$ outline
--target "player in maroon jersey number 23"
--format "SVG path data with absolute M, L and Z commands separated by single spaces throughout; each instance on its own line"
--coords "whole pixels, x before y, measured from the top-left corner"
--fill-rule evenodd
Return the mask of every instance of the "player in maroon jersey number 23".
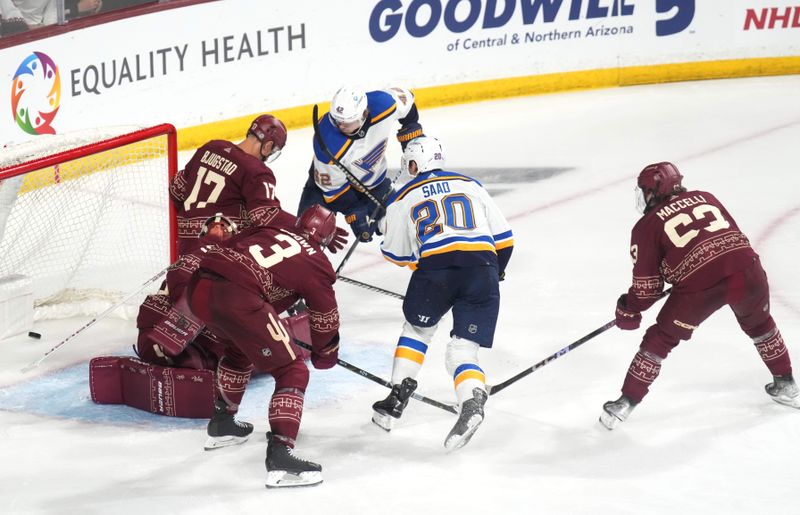
M 638 176 L 639 206 L 644 214 L 632 230 L 630 251 L 633 262 L 632 286 L 618 298 L 615 314 L 617 327 L 626 330 L 638 329 L 642 313 L 661 297 L 665 282 L 673 285 L 672 292 L 659 313 L 655 324 L 648 328 L 626 374 L 619 399 L 604 403 L 600 422 L 609 429 L 626 420 L 634 408 L 640 403 L 659 374 L 662 362 L 681 340 L 689 340 L 694 330 L 712 314 L 725 305 L 730 306 L 741 329 L 752 338 L 759 355 L 773 376 L 773 381 L 765 386 L 766 392 L 774 401 L 800 409 L 800 390 L 793 379 L 790 357 L 780 332 L 770 313 L 768 281 L 758 256 L 725 207 L 710 193 L 698 190 L 688 191 L 682 185 L 683 177 L 673 163 L 663 162 L 646 166 Z

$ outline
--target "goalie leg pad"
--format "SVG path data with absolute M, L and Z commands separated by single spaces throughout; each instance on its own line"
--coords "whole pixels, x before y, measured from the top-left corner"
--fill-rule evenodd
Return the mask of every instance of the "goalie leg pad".
M 90 391 L 93 401 L 99 404 L 122 404 L 153 413 L 168 416 L 192 418 L 210 418 L 213 413 L 213 405 L 215 397 L 215 380 L 213 371 L 166 367 L 149 364 L 135 358 L 123 357 L 97 357 L 90 360 Z

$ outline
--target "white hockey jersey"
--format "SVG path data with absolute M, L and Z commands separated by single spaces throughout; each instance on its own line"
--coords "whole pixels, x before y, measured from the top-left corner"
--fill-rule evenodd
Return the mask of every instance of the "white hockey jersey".
M 400 266 L 408 266 L 413 269 L 431 269 L 455 266 L 473 266 L 498 264 L 497 252 L 504 250 L 509 257 L 513 244 L 513 234 L 509 224 L 493 200 L 479 182 L 469 177 L 449 171 L 434 170 L 419 175 L 393 194 L 388 203 L 386 216 L 381 222 L 384 238 L 381 244 L 382 255 L 388 260 Z M 507 257 L 499 266 L 504 267 Z
M 381 183 L 386 175 L 387 165 L 385 154 L 389 138 L 396 129 L 394 122 L 407 116 L 414 104 L 414 97 L 410 91 L 400 88 L 367 92 L 369 118 L 365 124 L 365 136 L 358 138 L 350 138 L 341 133 L 327 113 L 320 119 L 319 128 L 320 134 L 328 149 L 345 167 L 367 187 L 371 189 Z M 315 182 L 322 191 L 326 202 L 331 203 L 348 191 L 351 185 L 346 176 L 333 162 L 314 137 L 314 173 Z

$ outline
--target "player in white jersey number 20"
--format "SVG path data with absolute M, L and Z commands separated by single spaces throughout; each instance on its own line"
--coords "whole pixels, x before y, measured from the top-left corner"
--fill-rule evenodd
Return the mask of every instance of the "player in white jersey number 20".
M 400 416 L 417 384 L 415 380 L 441 317 L 452 309 L 454 324 L 446 351 L 446 367 L 453 380 L 459 407 L 459 418 L 443 443 L 448 451 L 456 450 L 467 443 L 483 420 L 487 394 L 484 373 L 478 363 L 478 349 L 492 347 L 499 306 L 499 281 L 503 279 L 513 248 L 513 235 L 509 224 L 495 203 L 479 182 L 467 176 L 442 169 L 445 163 L 443 150 L 438 140 L 430 137 L 419 137 L 409 142 L 402 157 L 401 170 L 412 179 L 393 193 L 389 200 L 381 229 L 385 238 L 380 247 L 384 257 L 397 265 L 410 267 L 413 271 L 403 305 L 405 321 L 396 349 L 391 380 L 394 387 L 387 398 L 374 404 L 373 421 L 387 431 Z

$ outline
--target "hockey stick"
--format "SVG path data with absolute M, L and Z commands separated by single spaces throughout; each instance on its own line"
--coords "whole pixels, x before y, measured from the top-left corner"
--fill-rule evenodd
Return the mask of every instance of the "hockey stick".
M 340 273 L 342 269 L 351 256 L 354 252 L 360 240 L 359 238 L 356 238 L 352 245 L 350 247 L 342 260 L 339 264 L 335 272 L 336 277 L 340 279 Z
M 565 347 L 541 361 L 510 378 L 496 385 L 487 385 L 487 392 L 491 395 L 495 394 L 547 364 L 551 361 L 556 359 L 616 325 L 615 320 L 612 320 L 588 334 Z
M 349 278 L 344 276 L 340 275 L 336 278 L 344 282 L 358 286 L 366 289 L 372 291 L 384 294 L 401 300 L 405 300 L 405 296 L 397 293 L 374 286 L 355 280 Z
M 616 325 L 616 320 L 612 320 L 565 347 L 541 361 L 510 378 L 496 385 L 487 385 L 487 392 L 491 395 L 495 394 L 523 378 L 552 361 L 560 357 Z M 669 288 L 661 293 L 660 297 L 665 297 L 673 288 Z
M 337 364 L 348 370 L 385 387 L 391 389 L 393 384 L 367 371 L 349 363 L 341 359 L 337 359 Z M 447 404 L 416 393 L 412 393 L 412 398 L 430 405 L 457 415 L 458 411 L 454 405 Z M 295 343 L 299 346 L 307 350 L 312 351 L 312 346 L 296 339 Z
M 64 339 L 48 351 L 40 358 L 21 369 L 23 373 L 29 372 L 40 365 L 44 360 L 57 350 L 66 344 L 70 340 L 99 321 L 124 304 L 148 286 L 166 274 L 172 265 L 172 263 L 140 286 L 134 291 L 130 293 L 120 301 L 107 309 L 80 328 Z

